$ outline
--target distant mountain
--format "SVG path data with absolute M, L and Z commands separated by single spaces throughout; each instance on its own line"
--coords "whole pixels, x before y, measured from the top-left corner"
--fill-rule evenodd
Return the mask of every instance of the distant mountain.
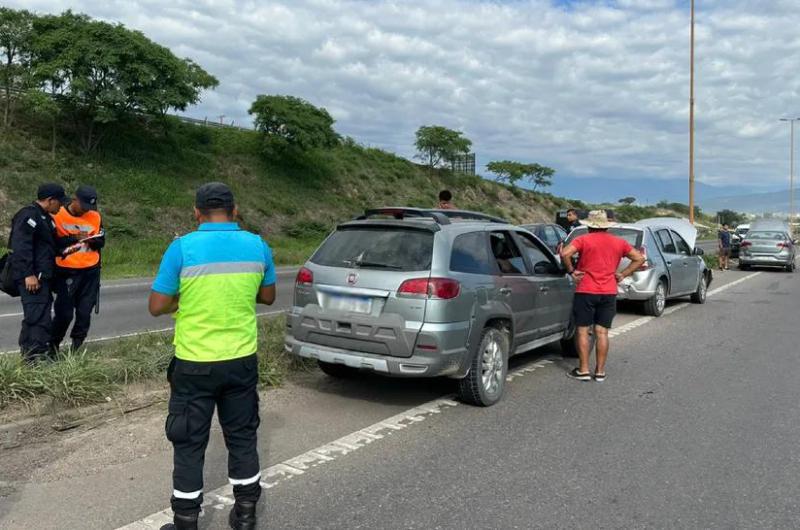
M 555 195 L 581 200 L 585 202 L 596 203 L 608 202 L 615 203 L 622 197 L 634 196 L 639 204 L 653 204 L 662 201 L 688 203 L 688 181 L 681 179 L 658 180 L 654 179 L 570 178 L 557 175 L 549 191 Z M 750 195 L 773 190 L 752 186 L 732 186 L 728 187 L 708 185 L 700 182 L 695 183 L 696 202 L 705 210 L 709 210 L 705 203 L 717 198 Z
M 788 190 L 784 191 L 765 193 L 755 193 L 718 197 L 698 202 L 702 209 L 708 212 L 717 211 L 724 209 L 729 209 L 753 214 L 772 213 L 788 213 L 790 206 L 790 202 Z M 795 189 L 795 208 L 797 211 L 800 198 L 800 190 Z

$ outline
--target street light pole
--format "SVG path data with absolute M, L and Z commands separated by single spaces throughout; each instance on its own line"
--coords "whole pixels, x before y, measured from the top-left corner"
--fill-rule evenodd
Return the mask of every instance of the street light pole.
M 689 221 L 693 224 L 695 220 L 694 195 L 694 185 L 695 181 L 694 168 L 694 106 L 695 102 L 694 95 L 694 54 L 695 32 L 695 1 L 691 0 L 691 19 L 690 42 L 690 83 L 689 136 Z
M 790 232 L 793 236 L 794 205 L 794 153 L 795 149 L 794 132 L 794 125 L 796 121 L 800 121 L 800 118 L 781 118 L 780 121 L 789 122 L 790 124 L 790 191 L 789 198 L 790 196 L 789 211 L 789 224 Z

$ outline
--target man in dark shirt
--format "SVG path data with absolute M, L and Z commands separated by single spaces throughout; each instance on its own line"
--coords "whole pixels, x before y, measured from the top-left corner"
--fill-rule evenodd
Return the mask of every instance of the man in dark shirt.
M 11 275 L 19 289 L 23 311 L 23 318 L 19 340 L 21 353 L 26 362 L 32 363 L 46 358 L 51 350 L 52 323 L 51 318 L 52 297 L 51 284 L 54 275 L 56 255 L 71 241 L 57 239 L 55 225 L 51 215 L 57 213 L 66 199 L 64 188 L 58 184 L 48 183 L 40 186 L 37 193 L 37 200 L 30 205 L 24 207 L 13 217 L 10 244 L 11 254 L 10 259 Z
M 576 209 L 571 208 L 567 210 L 566 217 L 568 225 L 568 232 L 576 228 L 581 226 L 578 213 Z
M 719 250 L 719 266 L 720 270 L 729 270 L 729 260 L 731 252 L 731 235 L 728 224 L 724 224 L 718 234 Z

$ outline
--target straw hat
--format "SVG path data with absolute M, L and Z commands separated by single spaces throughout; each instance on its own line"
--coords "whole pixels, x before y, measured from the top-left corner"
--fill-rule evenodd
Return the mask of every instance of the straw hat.
M 588 216 L 585 220 L 581 220 L 579 224 L 596 229 L 605 229 L 618 226 L 616 222 L 609 221 L 607 214 L 605 210 L 594 210 L 589 212 Z

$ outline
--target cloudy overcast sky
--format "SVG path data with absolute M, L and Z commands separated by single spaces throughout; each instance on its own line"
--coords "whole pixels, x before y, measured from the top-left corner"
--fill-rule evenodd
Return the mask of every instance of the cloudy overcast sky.
M 385 148 L 410 158 L 414 132 L 421 124 L 439 124 L 462 130 L 472 139 L 480 162 L 506 158 L 545 163 L 557 169 L 560 176 L 642 179 L 684 179 L 687 173 L 689 50 L 689 9 L 687 0 L 552 1 L 548 0 L 269 0 L 251 1 L 217 0 L 13 0 L 6 3 L 45 13 L 69 9 L 136 28 L 181 56 L 192 57 L 221 81 L 189 114 L 198 117 L 223 115 L 240 123 L 250 123 L 247 110 L 257 94 L 292 94 L 327 108 L 337 121 L 337 130 L 365 144 Z M 777 122 L 780 116 L 799 115 L 800 17 L 797 0 L 698 0 L 697 55 L 697 176 L 704 183 L 780 187 L 788 178 L 788 125 Z

